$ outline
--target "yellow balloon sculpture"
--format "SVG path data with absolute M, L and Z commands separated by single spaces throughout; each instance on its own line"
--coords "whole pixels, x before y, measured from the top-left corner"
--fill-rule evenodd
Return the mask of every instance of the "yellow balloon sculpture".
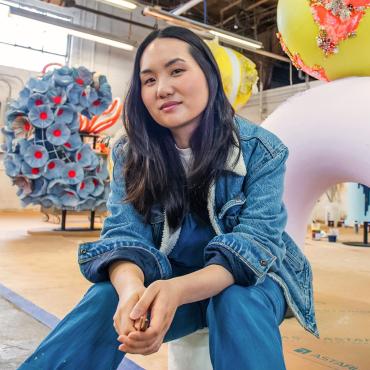
M 220 46 L 217 41 L 213 40 L 214 41 L 206 41 L 213 54 L 219 67 L 225 93 L 233 107 L 236 111 L 245 105 L 251 96 L 253 85 L 257 82 L 258 78 L 256 67 L 252 61 L 243 55 L 232 49 Z
M 279 0 L 277 11 L 278 37 L 283 48 L 297 68 L 320 80 L 329 81 L 350 76 L 370 76 L 370 0 Z

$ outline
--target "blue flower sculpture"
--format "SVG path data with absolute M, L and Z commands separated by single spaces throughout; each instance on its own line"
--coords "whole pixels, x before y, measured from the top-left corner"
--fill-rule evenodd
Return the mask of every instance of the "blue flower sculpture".
M 82 141 L 79 132 L 79 113 L 90 118 L 105 111 L 112 102 L 111 88 L 105 76 L 96 76 L 85 67 L 71 68 L 65 66 L 46 73 L 40 78 L 31 78 L 20 93 L 18 99 L 10 103 L 7 110 L 5 127 L 2 131 L 6 138 L 2 148 L 5 152 L 4 163 L 6 172 L 18 189 L 17 193 L 23 206 L 30 204 L 39 204 L 45 208 L 54 207 L 70 210 L 104 210 L 109 190 L 109 184 L 106 160 L 96 154 L 90 146 Z

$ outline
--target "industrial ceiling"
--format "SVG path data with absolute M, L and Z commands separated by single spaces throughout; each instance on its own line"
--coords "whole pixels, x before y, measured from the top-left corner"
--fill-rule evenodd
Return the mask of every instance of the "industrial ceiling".
M 263 43 L 263 50 L 274 54 L 277 56 L 283 56 L 287 59 L 276 37 L 277 27 L 276 17 L 278 0 L 204 0 L 193 6 L 181 14 L 180 16 L 230 32 L 259 41 Z M 295 83 L 303 82 L 308 77 L 292 68 L 289 62 L 257 54 L 251 51 L 235 47 L 234 48 L 252 60 L 257 66 L 259 73 L 261 85 L 265 89 L 283 86 Z M 144 6 L 159 7 L 165 11 L 172 12 L 190 1 L 178 0 L 173 1 L 167 0 L 153 0 L 151 1 L 141 0 L 136 2 Z M 43 1 L 60 5 L 76 7 L 82 9 L 88 9 L 80 5 L 81 0 L 43 0 Z M 113 13 L 104 15 L 117 19 Z

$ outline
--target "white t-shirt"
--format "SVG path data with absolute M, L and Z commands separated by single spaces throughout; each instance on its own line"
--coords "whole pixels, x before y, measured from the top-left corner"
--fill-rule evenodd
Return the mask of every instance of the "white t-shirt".
M 176 150 L 177 149 L 179 154 L 186 173 L 188 173 L 193 157 L 191 148 L 187 148 L 183 149 L 179 148 L 175 143 Z M 170 228 L 169 245 L 171 251 L 173 247 L 174 247 L 177 241 L 181 231 L 181 226 L 178 227 L 178 228 L 174 230 Z
M 187 174 L 190 167 L 192 158 L 192 152 L 191 148 L 187 148 L 183 149 L 179 148 L 175 143 L 175 146 L 180 156 L 180 158 L 185 169 L 185 171 Z

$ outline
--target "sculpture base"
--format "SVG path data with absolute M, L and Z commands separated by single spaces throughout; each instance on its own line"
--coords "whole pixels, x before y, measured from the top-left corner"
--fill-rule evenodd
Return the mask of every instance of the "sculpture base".
M 360 247 L 365 247 L 369 248 L 370 246 L 370 244 L 368 243 L 358 242 L 352 241 L 354 242 L 348 241 L 350 242 L 342 242 L 342 244 L 351 246 Z
M 75 236 L 82 237 L 99 237 L 100 235 L 100 229 L 96 229 L 92 230 L 88 227 L 84 228 L 80 228 L 74 227 L 76 228 L 70 228 L 63 230 L 60 228 L 53 228 L 55 229 L 47 228 L 34 228 L 26 231 L 29 235 L 46 236 L 64 236 L 77 237 Z

